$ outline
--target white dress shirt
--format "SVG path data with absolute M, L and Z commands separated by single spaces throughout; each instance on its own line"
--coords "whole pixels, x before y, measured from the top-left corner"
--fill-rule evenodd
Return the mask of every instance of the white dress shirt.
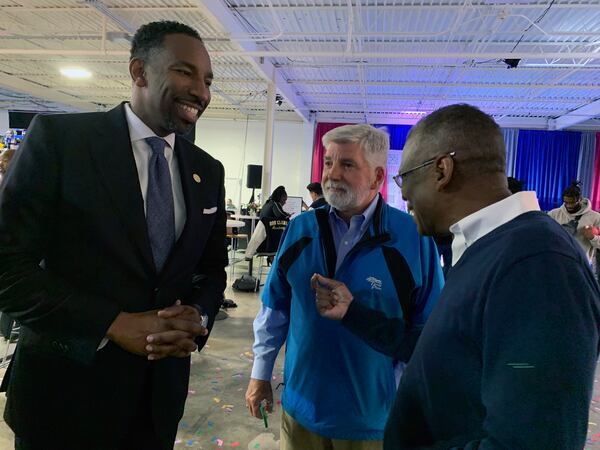
M 149 145 L 144 139 L 148 137 L 155 137 L 156 135 L 131 109 L 127 102 L 125 108 L 126 119 L 129 130 L 130 139 L 138 174 L 139 182 L 144 204 L 144 213 L 146 213 L 146 202 L 148 182 L 148 168 L 152 150 Z M 180 173 L 178 167 L 177 159 L 174 153 L 175 135 L 173 133 L 163 138 L 166 142 L 164 153 L 168 163 L 170 173 L 174 203 L 175 223 L 175 227 L 176 239 L 178 239 L 184 227 L 186 218 L 186 210 L 184 198 L 182 190 Z M 101 350 L 107 344 L 108 340 L 105 336 L 100 343 L 97 350 Z
M 148 167 L 152 151 L 145 138 L 157 136 L 131 109 L 127 102 L 125 106 L 126 119 L 128 125 L 132 148 L 136 164 L 141 191 L 144 203 L 144 211 L 146 214 L 146 202 L 148 182 Z M 174 204 L 175 226 L 175 234 L 176 240 L 179 238 L 184 227 L 186 219 L 186 208 L 182 189 L 180 172 L 178 166 L 178 162 L 174 152 L 175 134 L 173 133 L 162 138 L 166 141 L 164 152 L 169 167 Z
M 454 236 L 452 244 L 452 265 L 455 266 L 468 247 L 474 244 L 477 240 L 520 215 L 532 211 L 539 211 L 540 207 L 535 192 L 530 191 L 526 192 L 519 192 L 484 208 L 464 218 L 452 225 L 449 229 Z

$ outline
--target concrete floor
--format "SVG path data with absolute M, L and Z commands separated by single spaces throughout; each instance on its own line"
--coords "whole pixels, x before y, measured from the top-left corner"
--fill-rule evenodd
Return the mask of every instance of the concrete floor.
M 244 396 L 252 365 L 252 321 L 259 307 L 259 295 L 252 293 L 238 293 L 228 290 L 225 295 L 237 302 L 238 308 L 228 310 L 229 318 L 218 322 L 212 333 L 209 343 L 202 353 L 193 355 L 189 395 L 184 416 L 179 427 L 175 449 L 191 448 L 196 450 L 228 448 L 274 450 L 279 448 L 280 405 L 279 401 L 281 388 L 275 392 L 276 411 L 269 418 L 269 427 L 265 428 L 262 421 L 250 417 L 245 407 Z M 590 408 L 590 419 L 588 437 L 585 449 L 600 449 L 600 386 L 596 379 L 593 399 Z M 14 449 L 12 433 L 3 421 L 0 421 L 0 450 Z M 274 372 L 273 386 L 282 381 L 282 351 Z M 0 413 L 3 409 L 5 401 L 4 395 L 0 395 Z M 598 371 L 596 378 L 600 378 Z

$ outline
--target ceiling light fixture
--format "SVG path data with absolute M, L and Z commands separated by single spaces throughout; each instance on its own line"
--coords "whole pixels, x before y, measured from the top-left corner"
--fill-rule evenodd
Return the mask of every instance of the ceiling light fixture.
M 402 114 L 420 115 L 424 115 L 428 113 L 424 111 L 419 111 L 409 110 L 407 111 L 401 111 Z
M 69 68 L 61 68 L 60 71 L 61 74 L 69 78 L 80 79 L 89 78 L 93 75 L 92 74 L 91 72 L 87 70 L 82 68 L 71 67 Z

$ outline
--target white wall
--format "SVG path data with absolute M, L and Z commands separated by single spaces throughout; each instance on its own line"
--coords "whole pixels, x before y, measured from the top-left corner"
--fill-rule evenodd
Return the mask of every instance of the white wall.
M 210 119 L 202 118 L 197 122 L 195 144 L 222 162 L 225 168 L 227 198 L 231 198 L 236 206 L 247 203 L 251 195 L 251 189 L 245 188 L 246 180 L 246 165 L 251 164 L 262 165 L 265 139 L 265 122 L 252 120 Z M 302 196 L 308 204 L 310 200 L 306 187 L 310 180 L 314 125 L 301 122 L 287 122 L 275 121 L 272 169 L 271 191 L 279 185 L 284 185 L 289 196 Z M 256 189 L 256 195 L 260 194 L 260 189 Z M 240 197 L 240 179 L 242 188 Z

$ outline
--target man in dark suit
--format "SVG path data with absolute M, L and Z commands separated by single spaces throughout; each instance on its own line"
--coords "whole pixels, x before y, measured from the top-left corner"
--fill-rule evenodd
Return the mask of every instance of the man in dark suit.
M 3 386 L 7 391 L 6 420 L 16 434 L 16 449 L 154 450 L 172 448 L 188 389 L 191 353 L 204 345 L 223 297 L 226 280 L 224 169 L 220 163 L 178 135 L 189 131 L 210 102 L 211 60 L 197 32 L 176 22 L 158 22 L 142 26 L 133 38 L 129 68 L 132 79 L 132 100 L 104 113 L 36 116 L 0 190 L 0 308 L 22 324 L 21 337 Z

